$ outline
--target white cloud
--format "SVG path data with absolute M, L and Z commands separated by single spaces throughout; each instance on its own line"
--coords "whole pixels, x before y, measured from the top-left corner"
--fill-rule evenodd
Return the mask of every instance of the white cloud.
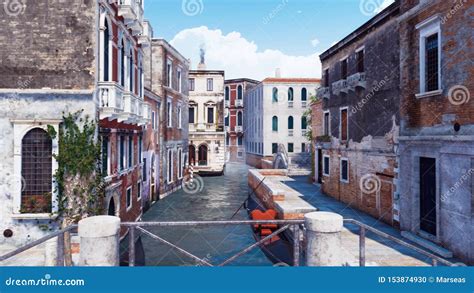
M 316 38 L 317 39 L 313 39 L 311 42 L 311 44 L 313 47 L 317 47 L 320 43 L 320 41 Z
M 280 68 L 283 77 L 321 77 L 321 65 L 319 59 L 319 52 L 308 56 L 295 56 L 287 55 L 280 51 L 275 49 L 259 51 L 257 44 L 246 39 L 238 32 L 231 32 L 227 34 L 223 34 L 219 29 L 212 30 L 205 26 L 195 28 L 186 29 L 178 33 L 170 42 L 176 48 L 185 56 L 191 59 L 191 65 L 194 70 L 199 60 L 199 48 L 204 45 L 206 52 L 206 64 L 208 69 L 225 70 L 227 79 L 244 77 L 259 80 L 274 76 L 275 68 Z

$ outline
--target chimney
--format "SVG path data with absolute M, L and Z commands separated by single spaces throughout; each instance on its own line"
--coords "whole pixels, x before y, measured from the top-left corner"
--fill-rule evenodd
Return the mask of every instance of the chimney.
M 281 78 L 281 69 L 280 68 L 276 68 L 275 73 L 275 78 Z

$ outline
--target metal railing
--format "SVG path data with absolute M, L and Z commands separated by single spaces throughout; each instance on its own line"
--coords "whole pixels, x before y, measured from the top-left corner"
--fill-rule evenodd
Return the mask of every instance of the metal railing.
M 249 220 L 243 221 L 197 221 L 175 222 L 136 222 L 122 223 L 122 227 L 129 228 L 129 233 L 128 237 L 129 241 L 128 255 L 129 259 L 129 266 L 135 266 L 135 247 L 136 231 L 140 232 L 172 248 L 196 261 L 200 264 L 208 266 L 224 266 L 230 263 L 254 249 L 262 245 L 276 236 L 286 231 L 292 226 L 294 227 L 292 231 L 293 239 L 293 266 L 300 266 L 301 234 L 301 230 L 304 220 L 265 220 L 261 221 Z M 252 225 L 270 225 L 275 224 L 281 227 L 269 235 L 264 237 L 255 243 L 243 249 L 226 260 L 217 265 L 211 264 L 208 260 L 200 258 L 155 234 L 152 233 L 144 228 L 148 227 L 191 227 L 224 226 Z
M 66 233 L 71 233 L 77 230 L 78 225 L 71 225 L 71 226 L 48 235 L 32 242 L 26 245 L 4 255 L 0 256 L 0 262 L 4 261 L 20 254 L 30 249 L 42 244 L 51 239 L 57 237 L 57 251 L 56 266 L 61 267 L 65 265 L 65 257 L 64 259 L 65 252 L 64 239 Z

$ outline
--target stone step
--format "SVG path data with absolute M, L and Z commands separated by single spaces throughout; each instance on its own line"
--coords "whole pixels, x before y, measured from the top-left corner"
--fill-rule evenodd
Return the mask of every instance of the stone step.
M 454 254 L 450 251 L 430 241 L 412 233 L 407 231 L 401 231 L 401 236 L 423 247 L 440 256 L 444 258 L 452 258 Z

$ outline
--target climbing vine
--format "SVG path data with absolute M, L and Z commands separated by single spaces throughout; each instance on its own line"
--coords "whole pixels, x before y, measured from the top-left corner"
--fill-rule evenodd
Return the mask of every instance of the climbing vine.
M 75 223 L 86 217 L 94 215 L 101 214 L 103 210 L 103 201 L 105 193 L 105 183 L 104 178 L 100 170 L 101 152 L 101 142 L 96 140 L 97 134 L 97 125 L 87 116 L 84 117 L 82 111 L 76 113 L 64 115 L 63 120 L 59 128 L 59 134 L 52 126 L 48 126 L 48 132 L 53 139 L 58 138 L 59 150 L 54 156 L 58 164 L 58 168 L 54 176 L 58 198 L 58 218 L 63 228 Z

